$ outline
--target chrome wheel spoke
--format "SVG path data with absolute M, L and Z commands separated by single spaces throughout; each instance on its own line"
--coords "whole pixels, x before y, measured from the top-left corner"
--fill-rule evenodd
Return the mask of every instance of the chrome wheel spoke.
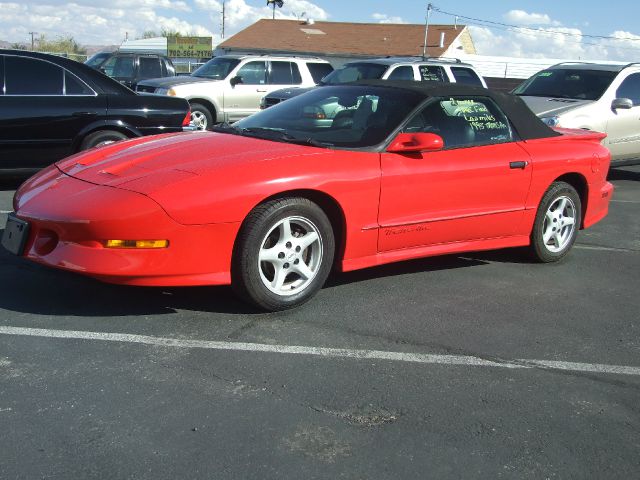
M 315 232 L 310 232 L 305 235 L 299 239 L 299 246 L 300 246 L 302 251 L 303 251 L 311 245 L 318 241 L 319 241 L 319 237 L 317 233 Z
M 299 274 L 301 276 L 306 280 L 313 278 L 314 274 L 314 273 L 304 262 L 300 262 L 299 264 L 294 266 L 294 272 Z
M 277 244 L 276 247 L 266 249 L 264 248 L 260 250 L 259 257 L 259 261 L 264 262 L 268 262 L 274 264 L 279 262 Z
M 546 213 L 545 218 L 546 216 L 546 222 L 552 223 L 555 216 L 553 212 L 549 209 Z
M 564 211 L 566 207 L 567 203 L 567 199 L 566 197 L 562 197 L 559 204 L 555 210 L 556 211 L 560 212 L 562 214 Z
M 292 240 L 293 236 L 292 235 L 290 219 L 286 218 L 280 223 L 279 228 L 280 234 L 280 238 L 277 245 L 282 245 Z
M 575 224 L 575 219 L 572 217 L 563 217 L 561 225 L 564 226 L 570 226 Z
M 550 227 L 547 227 L 544 232 L 543 235 L 543 242 L 548 245 L 550 240 L 554 233 Z
M 275 273 L 272 283 L 271 281 L 271 286 L 276 290 L 280 290 L 283 286 L 288 273 L 285 269 L 281 268 L 277 268 L 275 269 Z

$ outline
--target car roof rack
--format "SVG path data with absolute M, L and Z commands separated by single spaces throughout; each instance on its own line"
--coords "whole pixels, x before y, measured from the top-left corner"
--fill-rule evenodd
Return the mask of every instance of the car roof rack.
M 459 58 L 451 57 L 436 57 L 416 55 L 414 56 L 398 56 L 388 55 L 381 58 L 396 59 L 400 61 L 404 60 L 407 61 L 432 61 L 437 62 L 439 61 L 453 63 L 463 63 Z

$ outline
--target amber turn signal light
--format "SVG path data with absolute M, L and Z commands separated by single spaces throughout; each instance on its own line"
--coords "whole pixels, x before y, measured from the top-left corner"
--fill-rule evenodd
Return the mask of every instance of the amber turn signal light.
M 105 245 L 106 248 L 119 248 L 142 249 L 150 249 L 167 248 L 169 244 L 169 240 L 106 240 Z

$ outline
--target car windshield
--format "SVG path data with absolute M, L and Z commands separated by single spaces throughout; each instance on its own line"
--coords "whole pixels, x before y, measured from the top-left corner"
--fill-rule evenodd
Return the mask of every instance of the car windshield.
M 271 140 L 328 147 L 361 148 L 377 145 L 386 140 L 391 134 L 424 99 L 422 95 L 416 92 L 387 87 L 352 85 L 332 86 L 315 89 L 269 108 L 244 119 L 231 126 L 225 126 L 220 129 L 229 133 L 252 136 Z
M 322 79 L 322 84 L 329 85 L 342 84 L 361 80 L 374 79 L 380 79 L 389 66 L 372 63 L 350 63 L 332 72 Z
M 564 98 L 584 100 L 596 100 L 600 98 L 616 76 L 616 72 L 612 71 L 577 69 L 551 69 L 539 72 L 513 91 L 516 95 Z
M 191 76 L 196 77 L 208 78 L 215 80 L 221 80 L 227 77 L 228 74 L 239 64 L 240 60 L 233 58 L 216 57 L 202 65 L 191 74 Z
M 94 55 L 84 63 L 94 68 L 100 67 L 99 66 L 107 59 L 113 54 L 106 52 L 102 52 Z

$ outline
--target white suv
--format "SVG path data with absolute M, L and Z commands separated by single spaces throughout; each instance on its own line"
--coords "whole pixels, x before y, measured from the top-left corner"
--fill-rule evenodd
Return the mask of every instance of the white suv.
M 487 87 L 483 78 L 470 64 L 462 62 L 458 59 L 411 57 L 384 57 L 386 58 L 369 59 L 354 61 L 345 64 L 321 80 L 320 85 L 334 85 L 363 80 L 377 79 L 390 80 L 409 80 L 426 82 L 457 83 Z M 308 91 L 310 89 L 295 87 L 275 91 L 266 95 L 261 102 L 261 108 L 267 108 L 280 102 Z
M 611 151 L 611 166 L 631 165 L 640 163 L 640 64 L 601 64 L 582 62 L 565 62 L 548 68 L 534 75 L 514 90 L 541 119 L 550 126 L 592 130 L 606 133 L 607 137 L 601 142 Z
M 192 125 L 201 130 L 210 128 L 214 123 L 239 120 L 258 111 L 261 98 L 271 91 L 290 86 L 306 87 L 316 85 L 320 79 L 333 70 L 328 61 L 317 58 L 262 56 L 245 56 L 227 55 L 213 58 L 196 70 L 189 76 L 183 76 L 145 80 L 138 83 L 137 92 L 181 97 L 187 99 L 191 105 Z

